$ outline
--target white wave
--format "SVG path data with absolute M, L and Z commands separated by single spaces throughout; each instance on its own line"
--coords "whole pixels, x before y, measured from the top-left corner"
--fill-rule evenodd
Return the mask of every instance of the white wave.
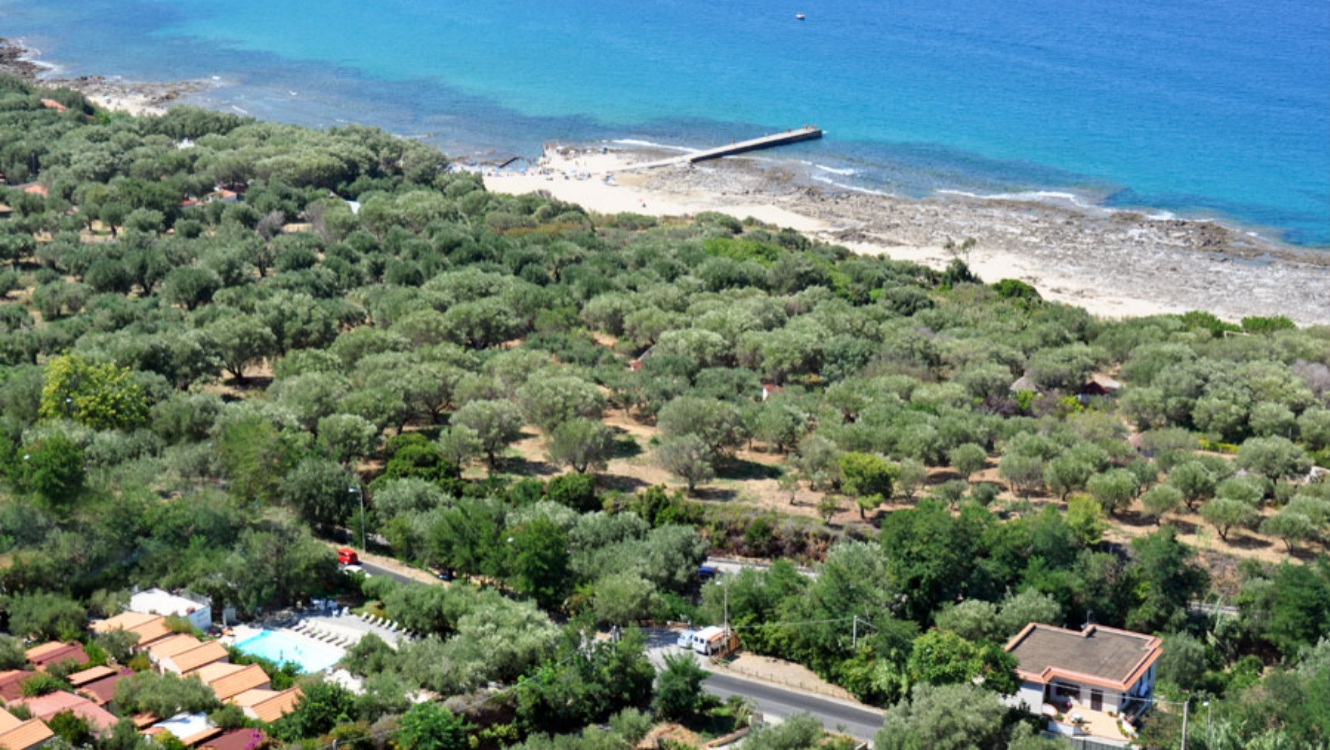
M 241 114 L 246 116 L 250 116 L 249 112 L 233 104 L 230 105 L 232 109 Z
M 980 200 L 991 200 L 1060 203 L 1069 204 L 1080 209 L 1089 209 L 1115 212 L 1115 209 L 1109 209 L 1095 204 L 1089 201 L 1083 196 L 1072 193 L 1057 191 L 1028 191 L 1009 193 L 982 194 L 952 189 L 937 189 L 936 194 L 951 195 Z
M 857 174 L 857 170 L 850 168 L 836 168 L 821 164 L 812 163 L 813 167 L 819 170 L 838 175 L 845 176 L 851 176 Z
M 812 175 L 812 180 L 844 190 L 865 194 L 887 197 L 897 197 L 895 194 L 846 184 L 835 181 L 831 178 L 819 175 Z

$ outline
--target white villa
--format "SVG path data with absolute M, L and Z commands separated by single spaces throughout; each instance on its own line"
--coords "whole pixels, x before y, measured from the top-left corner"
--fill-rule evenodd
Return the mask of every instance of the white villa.
M 1149 707 L 1156 678 L 1156 663 L 1162 653 L 1162 639 L 1153 636 L 1091 624 L 1077 631 L 1032 622 L 1006 644 L 1005 650 L 1017 659 L 1016 673 L 1022 686 L 1008 702 L 1033 714 L 1049 717 L 1049 730 L 1069 736 L 1087 736 L 1125 743 L 1136 734 L 1131 721 Z
M 188 619 L 193 626 L 204 632 L 208 631 L 212 624 L 212 614 L 210 601 L 205 597 L 186 593 L 174 594 L 157 588 L 136 592 L 131 597 L 129 611 L 147 614 L 153 614 L 165 616 L 174 616 Z

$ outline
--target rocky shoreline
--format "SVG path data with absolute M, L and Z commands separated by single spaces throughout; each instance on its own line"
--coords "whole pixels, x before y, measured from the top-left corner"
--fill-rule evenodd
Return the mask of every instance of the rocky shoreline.
M 663 197 L 711 196 L 721 202 L 750 203 L 761 201 L 816 220 L 828 227 L 817 235 L 861 252 L 880 253 L 940 266 L 951 260 L 941 247 L 949 240 L 975 239 L 968 261 L 985 278 L 996 272 L 1030 282 L 1048 296 L 1076 304 L 1107 301 L 1109 314 L 1116 304 L 1124 316 L 1163 311 L 1205 310 L 1234 321 L 1250 315 L 1285 315 L 1302 325 L 1330 324 L 1330 251 L 1292 247 L 1213 221 L 1152 217 L 1139 212 L 1059 205 L 1055 203 L 946 195 L 919 199 L 832 188 L 770 160 L 731 158 L 704 167 L 664 169 L 644 172 L 634 178 L 637 187 Z M 625 157 L 635 161 L 661 158 L 661 152 L 636 151 Z M 1101 314 L 1107 310 L 1101 305 L 1089 305 Z M 1149 304 L 1133 309 L 1133 301 Z
M 0 37 L 0 74 L 12 75 L 25 81 L 55 88 L 67 88 L 80 92 L 96 105 L 109 109 L 127 111 L 133 114 L 160 112 L 182 97 L 209 88 L 210 84 L 203 81 L 147 82 L 130 81 L 97 75 L 72 77 L 62 77 L 54 74 L 53 69 L 33 61 L 35 52 L 14 40 Z

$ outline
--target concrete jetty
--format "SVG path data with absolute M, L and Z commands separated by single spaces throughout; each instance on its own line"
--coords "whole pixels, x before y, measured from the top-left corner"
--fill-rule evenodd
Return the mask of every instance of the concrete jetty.
M 804 141 L 820 139 L 823 135 L 823 131 L 815 126 L 804 126 L 799 128 L 714 148 L 691 152 L 675 157 L 633 165 L 622 170 L 639 170 L 684 164 L 690 164 L 748 152 L 766 149 Z

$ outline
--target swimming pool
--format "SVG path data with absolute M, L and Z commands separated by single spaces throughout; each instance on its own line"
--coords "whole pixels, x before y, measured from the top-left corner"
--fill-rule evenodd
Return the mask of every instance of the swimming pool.
M 328 645 L 294 634 L 265 629 L 258 634 L 235 644 L 235 648 L 245 653 L 267 659 L 280 665 L 286 662 L 293 662 L 299 665 L 304 673 L 320 672 L 336 664 L 346 654 L 343 649 Z

